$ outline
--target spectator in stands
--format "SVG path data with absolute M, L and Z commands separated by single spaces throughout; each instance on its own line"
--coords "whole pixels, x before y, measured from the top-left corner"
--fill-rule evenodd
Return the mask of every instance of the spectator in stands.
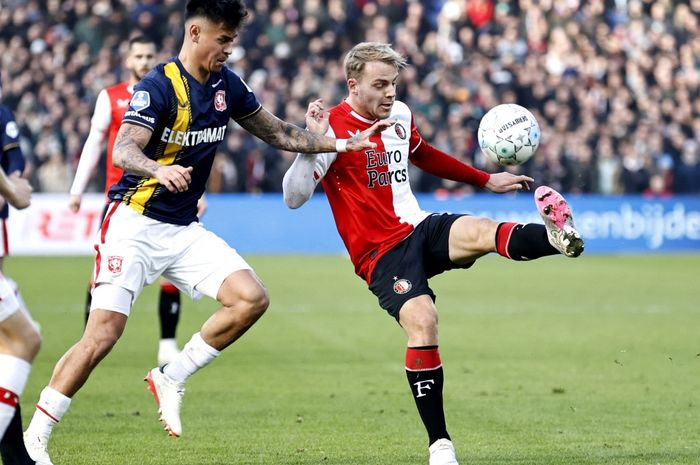
M 338 103 L 344 94 L 342 74 L 333 60 L 353 43 L 369 40 L 389 41 L 410 60 L 399 98 L 418 110 L 434 127 L 433 140 L 454 144 L 453 152 L 481 168 L 490 168 L 471 140 L 482 114 L 497 103 L 512 101 L 534 110 L 543 130 L 543 150 L 521 170 L 544 183 L 583 192 L 642 193 L 648 186 L 649 171 L 666 152 L 673 157 L 673 174 L 695 170 L 680 154 L 687 141 L 700 142 L 700 3 L 640 0 L 621 2 L 546 1 L 382 0 L 293 0 L 250 2 L 251 20 L 236 52 L 235 71 L 244 76 L 265 105 L 285 119 L 302 121 L 296 109 L 320 95 L 329 106 Z M 87 136 L 90 113 L 99 90 L 124 79 L 118 60 L 128 41 L 127 31 L 148 23 L 156 39 L 164 37 L 163 61 L 180 47 L 172 32 L 182 28 L 184 0 L 130 2 L 73 0 L 69 2 L 35 2 L 16 0 L 0 11 L 0 62 L 7 103 L 16 110 L 30 165 L 42 165 L 50 159 L 40 146 L 47 140 L 60 145 L 61 162 L 74 169 L 76 153 L 68 150 L 69 134 L 83 142 Z M 256 164 L 255 151 L 236 153 L 225 150 L 238 172 L 236 183 L 224 183 L 238 191 L 279 189 L 275 184 L 246 178 L 260 171 L 245 169 Z M 653 133 L 660 134 L 663 150 L 643 155 L 645 170 L 623 168 L 640 164 L 622 152 L 636 149 Z M 447 188 L 429 177 L 415 180 L 418 191 Z M 571 139 L 590 148 L 590 162 L 580 163 L 588 151 L 565 147 Z M 597 149 L 603 138 L 613 151 L 601 156 Z M 674 192 L 693 187 L 675 181 L 671 186 Z M 284 172 L 284 167 L 265 166 L 267 172 Z M 242 145 L 255 147 L 255 141 L 245 140 Z M 36 188 L 43 189 L 37 178 L 33 179 Z M 282 157 L 276 157 L 278 163 L 289 163 Z

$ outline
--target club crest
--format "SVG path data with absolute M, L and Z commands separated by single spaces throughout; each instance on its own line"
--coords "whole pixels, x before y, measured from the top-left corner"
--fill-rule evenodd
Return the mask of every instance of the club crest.
M 114 274 L 119 274 L 122 272 L 123 256 L 108 256 L 107 259 L 107 267 L 109 271 Z
M 401 139 L 404 140 L 406 139 L 406 132 L 404 128 L 401 124 L 397 123 L 394 125 L 397 136 Z
M 225 92 L 224 90 L 220 90 L 216 92 L 214 99 L 214 105 L 216 110 L 218 111 L 222 111 L 226 110 L 227 106 L 226 103 Z
M 400 294 L 400 295 L 405 294 L 411 290 L 412 286 L 411 282 L 409 280 L 405 279 L 400 279 L 396 281 L 395 281 L 393 285 L 393 289 L 395 293 Z

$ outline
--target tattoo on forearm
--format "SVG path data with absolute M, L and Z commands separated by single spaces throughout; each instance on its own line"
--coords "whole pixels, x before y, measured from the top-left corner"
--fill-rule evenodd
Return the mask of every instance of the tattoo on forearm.
M 152 132 L 148 129 L 133 125 L 125 124 L 120 129 L 116 138 L 113 150 L 113 161 L 114 165 L 132 174 L 143 176 L 154 177 L 156 171 L 160 165 L 155 161 L 149 158 L 142 152 L 149 139 Z
M 311 133 L 291 124 L 281 120 L 265 110 L 262 110 L 252 117 L 239 122 L 242 127 L 262 140 L 275 147 L 292 152 L 314 153 L 329 152 L 335 151 L 335 139 L 324 136 Z

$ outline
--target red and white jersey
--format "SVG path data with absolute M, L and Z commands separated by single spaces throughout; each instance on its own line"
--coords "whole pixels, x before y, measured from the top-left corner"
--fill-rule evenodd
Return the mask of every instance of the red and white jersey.
M 91 174 L 98 162 L 105 141 L 108 141 L 107 150 L 105 192 L 122 177 L 123 171 L 112 164 L 112 153 L 115 140 L 124 115 L 127 110 L 133 92 L 133 88 L 128 81 L 104 89 L 99 93 L 91 122 L 91 129 L 82 151 L 73 184 L 70 191 L 71 195 L 82 195 L 86 187 Z
M 414 152 L 423 141 L 415 126 L 411 112 L 405 103 L 396 100 L 389 118 L 395 120 L 395 124 L 370 140 L 378 145 L 375 149 L 368 149 L 361 152 L 332 153 L 317 156 L 314 171 L 315 180 L 321 179 L 335 219 L 336 225 L 349 253 L 357 274 L 368 282 L 378 258 L 412 233 L 415 227 L 430 214 L 420 208 L 409 184 L 408 163 L 410 154 Z M 357 113 L 344 101 L 330 110 L 328 137 L 348 138 L 370 127 L 375 121 L 368 120 Z

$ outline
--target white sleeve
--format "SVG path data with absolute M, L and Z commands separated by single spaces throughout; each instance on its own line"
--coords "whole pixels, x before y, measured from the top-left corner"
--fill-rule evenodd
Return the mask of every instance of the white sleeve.
M 111 122 L 111 105 L 106 90 L 103 89 L 98 96 L 94 112 L 91 121 L 91 128 L 81 153 L 74 180 L 70 190 L 70 195 L 82 195 L 84 192 L 90 177 L 98 162 L 106 139 Z
M 312 195 L 317 185 L 325 175 L 330 167 L 337 157 L 337 153 L 308 154 L 298 154 L 295 160 L 285 174 L 283 180 L 283 191 L 285 204 L 290 208 L 294 209 L 298 208 L 306 202 Z M 326 135 L 330 137 L 334 137 L 333 131 L 329 128 Z

